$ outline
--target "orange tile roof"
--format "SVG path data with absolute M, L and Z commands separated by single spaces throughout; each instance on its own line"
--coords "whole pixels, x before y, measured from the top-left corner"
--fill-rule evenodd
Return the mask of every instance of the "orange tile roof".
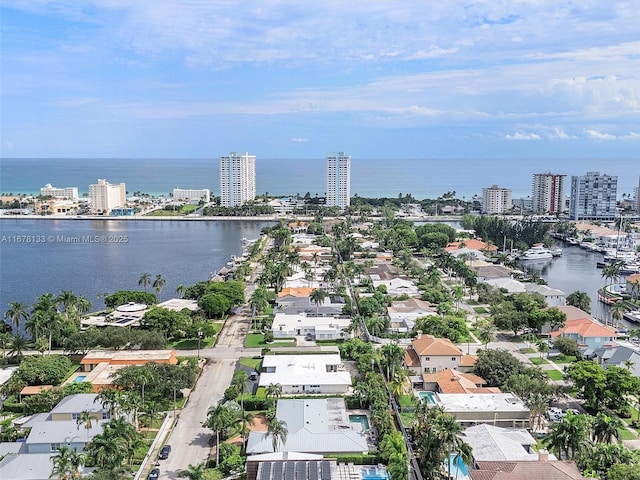
M 408 367 L 420 367 L 421 365 L 420 360 L 418 356 L 415 351 L 411 348 L 409 348 L 405 350 L 404 359 L 405 365 Z
M 486 383 L 485 380 L 478 376 L 461 372 L 451 369 L 447 369 L 433 373 L 425 373 L 422 375 L 424 383 L 437 383 L 441 393 L 450 393 L 454 394 L 459 393 L 500 393 L 500 389 L 490 388 L 486 388 L 480 387 Z
M 566 315 L 567 321 L 572 320 L 583 319 L 587 319 L 592 320 L 592 317 L 586 312 L 574 306 L 567 305 L 565 306 L 561 306 L 555 307 Z
M 498 247 L 494 245 L 489 246 L 488 244 L 480 240 L 476 239 L 467 239 L 460 242 L 452 242 L 448 243 L 444 250 L 448 252 L 457 250 L 461 248 L 467 248 L 471 250 L 497 251 Z
M 463 355 L 461 358 L 460 362 L 460 366 L 469 367 L 473 366 L 477 363 L 478 357 L 474 355 Z
M 564 326 L 558 330 L 550 333 L 551 336 L 556 337 L 560 336 L 563 334 L 579 334 L 582 338 L 603 337 L 617 337 L 616 331 L 613 327 L 602 325 L 588 318 L 581 318 L 583 319 L 567 320 Z
M 575 463 L 571 461 L 538 461 L 508 462 L 499 462 L 479 461 L 477 463 L 479 470 L 470 470 L 469 473 L 473 480 L 538 480 L 542 479 L 549 480 L 587 480 L 580 473 Z
M 278 295 L 278 297 L 292 296 L 300 298 L 306 297 L 310 296 L 313 290 L 312 288 L 304 287 L 287 287 L 282 289 Z
M 639 282 L 640 284 L 640 273 L 636 273 L 636 274 L 629 275 L 627 278 L 627 283 L 634 283 Z
M 462 351 L 448 339 L 442 338 L 437 338 L 432 335 L 420 335 L 412 341 L 413 350 L 420 356 L 462 356 Z
M 36 385 L 32 386 L 26 386 L 20 391 L 20 395 L 26 396 L 31 395 L 37 395 L 44 391 L 48 391 L 52 389 L 54 387 L 51 385 Z

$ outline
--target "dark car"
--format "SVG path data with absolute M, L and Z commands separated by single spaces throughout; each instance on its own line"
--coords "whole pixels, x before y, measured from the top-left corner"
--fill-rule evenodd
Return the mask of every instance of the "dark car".
M 160 472 L 159 468 L 155 468 L 151 470 L 151 471 L 148 478 L 151 480 L 152 479 L 158 479 L 160 474 Z
M 159 455 L 159 459 L 164 460 L 168 458 L 171 451 L 171 446 L 169 445 L 164 445 L 160 451 Z

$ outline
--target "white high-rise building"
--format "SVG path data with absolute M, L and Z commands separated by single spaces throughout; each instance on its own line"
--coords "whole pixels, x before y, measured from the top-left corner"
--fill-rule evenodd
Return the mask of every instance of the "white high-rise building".
M 89 192 L 91 204 L 90 209 L 91 213 L 97 214 L 101 213 L 108 214 L 114 209 L 118 208 L 122 208 L 126 206 L 126 187 L 124 183 L 116 184 L 111 184 L 104 179 L 98 179 L 98 183 L 89 185 Z
M 327 180 L 326 205 L 329 207 L 337 206 L 343 209 L 350 205 L 350 165 L 351 157 L 342 152 L 327 155 Z
M 210 189 L 183 189 L 175 187 L 172 192 L 172 199 L 175 201 L 187 201 L 193 203 L 198 203 L 202 200 L 206 203 L 210 202 Z
M 54 198 L 75 200 L 78 199 L 78 187 L 70 187 L 58 188 L 54 187 L 50 184 L 46 184 L 45 186 L 40 189 L 41 196 L 50 196 Z
M 570 220 L 614 220 L 616 213 L 617 187 L 617 176 L 612 176 L 595 172 L 588 172 L 583 176 L 572 176 L 571 187 L 570 212 Z
M 556 214 L 561 213 L 564 209 L 564 185 L 566 175 L 547 173 L 533 174 L 532 193 L 532 209 L 534 213 L 541 214 Z
M 639 178 L 639 182 L 635 192 L 636 204 L 636 212 L 640 213 L 640 176 Z
M 483 188 L 482 195 L 482 212 L 489 214 L 502 214 L 512 209 L 512 193 L 511 189 L 501 188 L 496 185 L 492 185 L 490 188 Z
M 227 156 L 222 156 L 219 158 L 220 168 L 221 205 L 227 207 L 240 206 L 247 202 L 255 199 L 256 193 L 255 161 L 256 157 L 247 153 L 241 154 L 232 152 Z

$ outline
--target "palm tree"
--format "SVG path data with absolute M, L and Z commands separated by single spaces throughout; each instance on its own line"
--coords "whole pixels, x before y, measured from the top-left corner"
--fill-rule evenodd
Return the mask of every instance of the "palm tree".
M 9 302 L 9 309 L 5 313 L 4 319 L 10 319 L 12 323 L 15 328 L 16 335 L 20 334 L 19 333 L 19 327 L 22 320 L 26 321 L 28 317 L 27 310 L 27 306 L 20 302 Z
M 548 354 L 550 350 L 549 344 L 544 340 L 539 340 L 536 344 L 537 347 L 541 358 L 543 357 L 543 354 Z
M 78 298 L 72 291 L 64 291 L 63 289 L 55 300 L 56 304 L 62 306 L 62 313 L 68 318 L 70 318 L 72 312 L 75 308 Z
M 216 434 L 216 465 L 219 465 L 219 456 L 220 434 L 221 432 L 226 430 L 232 423 L 233 413 L 229 408 L 220 403 L 209 409 L 207 418 L 202 425 L 213 430 Z
M 103 433 L 95 436 L 85 447 L 85 451 L 93 464 L 103 469 L 110 470 L 114 470 L 122 466 L 123 460 L 125 459 L 126 447 L 123 441 L 111 438 Z
M 266 391 L 266 397 L 274 399 L 274 403 L 277 403 L 278 400 L 282 394 L 282 385 L 279 383 L 272 383 L 267 386 Z
M 526 402 L 526 404 L 530 411 L 530 422 L 532 431 L 543 428 L 543 421 L 542 421 L 544 414 L 548 407 L 549 402 L 546 396 L 540 393 L 536 392 L 530 395 Z
M 176 288 L 176 292 L 182 299 L 187 289 L 183 284 L 179 284 Z
M 618 322 L 623 319 L 623 312 L 626 310 L 622 301 L 618 301 L 611 306 L 611 312 L 612 318 Z
M 23 336 L 18 335 L 12 339 L 11 348 L 8 355 L 15 356 L 19 363 L 21 362 L 24 355 L 23 351 L 24 351 L 27 346 L 27 340 Z
M 479 335 L 479 339 L 483 344 L 486 350 L 487 344 L 495 340 L 497 331 L 495 324 L 491 321 L 486 321 L 480 326 Z
M 269 421 L 268 426 L 268 436 L 270 436 L 272 440 L 273 451 L 276 452 L 278 451 L 278 447 L 281 443 L 283 449 L 288 435 L 287 422 L 276 418 Z
M 471 447 L 462 440 L 463 431 L 461 425 L 453 415 L 447 414 L 439 416 L 436 420 L 436 426 L 438 433 L 438 437 L 444 450 L 447 454 L 446 460 L 448 469 L 449 478 L 451 478 L 451 463 L 450 458 L 453 453 L 456 457 L 461 456 L 467 461 L 471 458 Z
M 156 291 L 158 295 L 158 299 L 160 299 L 162 289 L 166 283 L 166 280 L 163 278 L 161 274 L 157 274 L 152 286 Z
M 571 460 L 585 447 L 590 436 L 591 424 L 588 415 L 574 415 L 568 411 L 567 416 L 556 422 L 551 426 L 551 431 L 547 439 L 547 443 L 553 452 L 557 454 L 558 458 L 565 458 Z
M 316 289 L 311 293 L 310 298 L 310 300 L 314 303 L 316 304 L 316 316 L 319 316 L 319 307 L 324 301 L 328 296 L 328 294 L 325 290 L 321 289 Z
M 199 464 L 195 465 L 190 464 L 186 470 L 182 470 L 179 474 L 180 477 L 185 478 L 189 480 L 205 480 L 205 466 L 204 462 Z
M 601 443 L 612 443 L 613 441 L 620 442 L 621 438 L 620 431 L 619 429 L 623 427 L 622 421 L 617 417 L 613 417 L 608 415 L 603 412 L 599 412 L 593 419 L 593 425 L 592 423 L 594 441 Z
M 78 431 L 83 424 L 86 432 L 87 437 L 87 441 L 89 441 L 89 433 L 93 426 L 93 422 L 95 421 L 95 417 L 87 410 L 83 410 L 85 411 L 80 412 L 76 421 Z
M 252 308 L 253 317 L 257 314 L 261 314 L 267 309 L 269 305 L 268 300 L 268 294 L 267 290 L 262 286 L 258 286 L 254 291 L 249 299 L 249 303 Z
M 59 480 L 69 480 L 75 478 L 79 478 L 80 474 L 79 469 L 84 463 L 84 456 L 80 454 L 74 449 L 72 449 L 64 445 L 63 445 L 58 448 L 58 453 L 54 456 L 51 457 L 53 466 L 53 470 L 49 478 L 56 478 Z
M 247 390 L 247 383 L 249 379 L 247 372 L 242 369 L 234 374 L 231 385 L 235 390 L 239 392 L 240 396 L 240 401 L 242 413 L 244 416 L 244 401 L 243 403 L 244 395 Z
M 146 293 L 148 287 L 151 283 L 151 278 L 149 274 L 145 272 L 143 272 L 140 277 L 138 281 L 138 285 L 142 285 L 144 288 Z

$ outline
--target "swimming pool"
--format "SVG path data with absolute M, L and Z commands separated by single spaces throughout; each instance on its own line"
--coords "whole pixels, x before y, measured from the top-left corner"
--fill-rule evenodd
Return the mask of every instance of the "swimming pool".
M 77 376 L 74 381 L 76 383 L 80 383 L 85 381 L 86 377 L 86 375 L 79 375 L 81 376 Z
M 357 414 L 353 414 L 348 416 L 350 424 L 351 423 L 359 423 L 361 426 L 363 431 L 369 430 L 370 427 L 368 419 L 366 415 Z
M 384 468 L 372 467 L 363 467 L 361 473 L 363 480 L 390 480 L 390 476 L 388 471 Z
M 463 478 L 468 476 L 468 467 L 464 463 L 461 457 L 457 455 L 453 454 L 449 456 L 449 465 L 451 477 L 456 478 Z
M 426 398 L 428 403 L 434 405 L 437 403 L 436 397 L 436 393 L 431 391 L 420 391 L 422 392 L 418 392 L 420 400 L 424 400 Z

